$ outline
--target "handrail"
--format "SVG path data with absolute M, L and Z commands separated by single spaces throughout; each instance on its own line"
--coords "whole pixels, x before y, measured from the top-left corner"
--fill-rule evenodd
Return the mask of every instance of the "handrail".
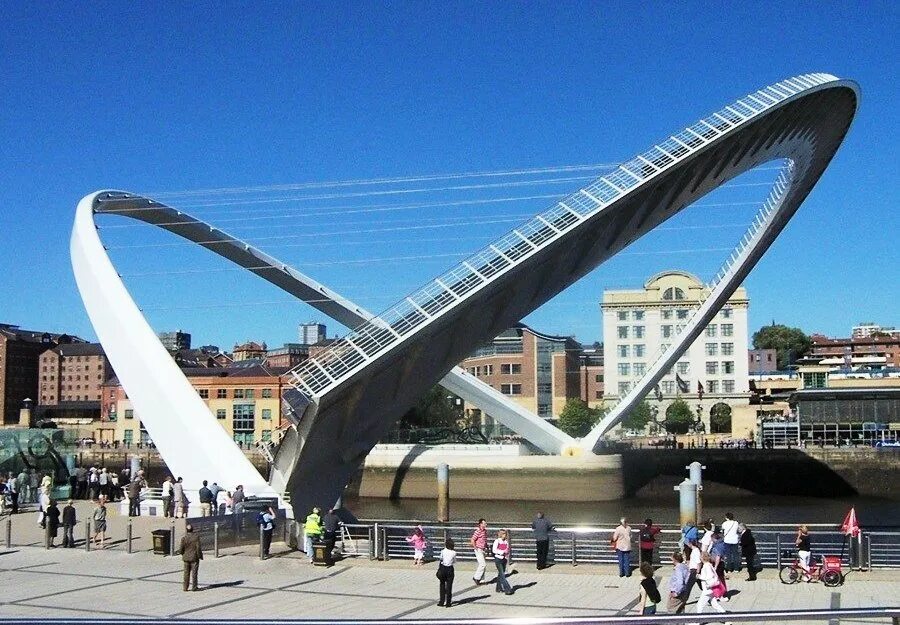
M 696 623 L 699 619 L 697 614 L 643 616 L 639 615 L 571 617 L 535 617 L 410 619 L 278 619 L 279 623 L 290 625 L 355 625 L 361 622 L 371 625 L 522 625 L 526 620 L 529 625 L 612 625 L 616 624 L 645 625 Z M 784 622 L 809 620 L 820 621 L 851 619 L 892 619 L 893 625 L 900 625 L 900 607 L 879 607 L 830 609 L 776 610 L 727 613 L 727 621 L 735 623 Z M 192 618 L 165 619 L 149 618 L 92 618 L 90 622 L 99 625 L 158 625 L 162 623 L 176 623 L 180 625 L 207 625 L 211 620 Z M 29 625 L 37 622 L 46 625 L 84 625 L 85 620 L 76 618 L 27 618 L 12 617 L 3 620 L 6 625 Z M 272 619 L 240 619 L 242 625 L 270 625 Z M 215 622 L 229 625 L 239 621 L 226 618 L 216 618 Z M 717 614 L 707 614 L 700 620 L 716 622 Z

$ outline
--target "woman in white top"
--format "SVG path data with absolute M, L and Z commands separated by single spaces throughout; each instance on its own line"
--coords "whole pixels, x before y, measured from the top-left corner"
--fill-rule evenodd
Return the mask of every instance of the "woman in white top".
M 696 607 L 696 613 L 702 613 L 707 604 L 711 605 L 718 613 L 726 613 L 726 610 L 721 605 L 718 598 L 714 594 L 714 588 L 721 584 L 717 573 L 710 560 L 709 554 L 703 552 L 702 557 L 702 564 L 698 578 L 701 584 L 701 593 L 698 599 Z
M 510 547 L 508 540 L 508 534 L 506 530 L 499 530 L 497 539 L 494 540 L 492 547 L 492 552 L 498 573 L 496 583 L 496 592 L 503 592 L 508 595 L 512 595 L 513 591 L 506 577 L 505 571 L 509 561 Z
M 452 539 L 448 537 L 445 542 L 445 546 L 440 553 L 439 564 L 437 574 L 439 581 L 439 599 L 438 606 L 447 607 L 451 607 L 452 601 L 452 589 L 455 573 L 454 568 L 455 560 L 457 555 L 454 549 L 455 545 Z

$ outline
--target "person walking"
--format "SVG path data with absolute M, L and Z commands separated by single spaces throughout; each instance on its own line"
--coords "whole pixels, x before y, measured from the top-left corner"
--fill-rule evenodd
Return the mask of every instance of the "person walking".
M 74 529 L 77 523 L 76 512 L 73 499 L 69 499 L 62 511 L 63 541 L 62 546 L 65 548 L 74 548 L 75 544 L 74 533 Z
M 182 478 L 178 477 L 173 485 L 174 511 L 174 518 L 181 518 L 182 516 L 186 516 L 186 511 L 184 508 L 184 498 L 185 498 Z
M 669 594 L 666 609 L 669 614 L 683 614 L 690 594 L 691 586 L 691 572 L 689 568 L 685 563 L 683 552 L 675 551 L 671 557 L 673 565 L 673 570 L 669 580 Z
M 313 553 L 313 542 L 320 539 L 322 532 L 322 523 L 320 515 L 320 508 L 314 507 L 312 511 L 307 517 L 304 524 L 304 545 L 306 554 L 310 563 L 313 563 L 314 554 Z
M 725 558 L 724 568 L 726 574 L 740 570 L 740 551 L 739 547 L 740 539 L 740 533 L 739 524 L 734 518 L 733 513 L 727 511 L 725 518 L 720 528 L 725 548 Z
M 100 549 L 105 549 L 105 534 L 107 527 L 107 511 L 104 498 L 100 497 L 97 501 L 97 505 L 92 513 L 92 518 L 94 529 L 93 539 L 95 546 L 99 544 Z
M 621 517 L 619 526 L 616 527 L 611 538 L 611 545 L 616 552 L 619 571 L 619 577 L 631 577 L 631 529 L 627 522 L 627 518 Z
M 163 510 L 163 517 L 171 517 L 172 491 L 172 476 L 167 476 L 162 485 L 161 490 L 161 494 Z
M 715 611 L 722 613 L 726 613 L 725 609 L 720 603 L 716 595 L 722 592 L 714 590 L 721 586 L 721 582 L 712 564 L 708 553 L 702 553 L 702 566 L 699 576 L 699 580 L 701 584 L 701 593 L 696 606 L 696 614 L 702 614 L 706 605 L 711 605 Z
M 215 481 L 210 485 L 209 489 L 212 494 L 211 507 L 211 516 L 218 516 L 219 512 L 218 499 L 219 494 L 223 489 Z
M 49 539 L 49 547 L 55 547 L 54 542 L 57 536 L 60 523 L 60 511 L 55 500 L 51 499 L 48 504 L 46 512 L 46 529 Z
M 708 553 L 713 539 L 713 534 L 714 526 L 711 520 L 709 519 L 703 523 L 704 532 L 700 539 L 700 548 L 703 553 Z
M 234 514 L 241 514 L 243 507 L 243 503 L 245 496 L 242 485 L 237 485 L 233 494 L 232 495 L 232 507 Z
M 807 582 L 811 581 L 810 569 L 811 551 L 811 543 L 810 534 L 807 525 L 799 525 L 795 542 L 798 552 L 798 559 L 801 567 L 804 571 L 804 576 L 803 581 Z
M 452 590 L 455 573 L 454 567 L 457 554 L 455 550 L 454 541 L 447 536 L 444 547 L 440 553 L 439 565 L 436 575 L 439 581 L 439 603 L 436 605 L 449 608 L 452 604 Z
M 97 501 L 99 498 L 99 475 L 98 471 L 96 467 L 91 467 L 88 479 L 88 485 L 90 493 L 90 499 L 93 501 Z
M 18 514 L 18 502 L 19 494 L 17 477 L 10 471 L 6 484 L 7 486 L 7 493 L 10 498 L 11 514 Z
M 27 499 L 28 503 L 37 503 L 39 496 L 38 489 L 40 482 L 38 474 L 34 468 L 29 470 L 28 481 L 28 494 Z
M 653 557 L 656 541 L 656 537 L 661 531 L 659 527 L 653 524 L 652 518 L 646 518 L 639 531 L 639 538 L 640 558 L 641 562 L 648 562 L 653 564 Z
M 480 518 L 470 539 L 470 545 L 473 549 L 477 564 L 476 569 L 473 575 L 473 581 L 478 585 L 483 584 L 486 567 L 486 560 L 485 555 L 487 539 L 487 524 L 485 518 Z
M 183 571 L 183 591 L 198 591 L 198 583 L 199 563 L 203 558 L 203 554 L 201 540 L 199 534 L 194 533 L 192 525 L 188 522 L 185 526 L 185 534 L 181 540 L 179 551 L 182 557 L 184 570 Z
M 543 512 L 538 512 L 532 523 L 532 528 L 536 545 L 537 563 L 537 569 L 540 570 L 547 568 L 547 563 L 550 538 L 549 533 L 555 529 L 552 522 L 544 516 Z
M 207 480 L 202 480 L 202 486 L 198 492 L 198 496 L 200 504 L 202 517 L 207 517 L 211 516 L 212 504 L 214 500 L 212 492 L 207 485 Z
M 513 591 L 506 577 L 506 569 L 510 559 L 510 547 L 508 539 L 508 532 L 505 530 L 499 530 L 498 535 L 492 545 L 492 552 L 498 573 L 496 583 L 496 588 L 495 592 L 503 592 L 507 595 L 512 595 Z
M 142 489 L 146 486 L 142 476 L 139 472 L 128 485 L 129 510 L 128 513 L 129 517 L 135 517 L 140 516 L 140 497 Z
M 406 542 L 411 543 L 414 550 L 414 566 L 420 566 L 424 564 L 424 558 L 427 545 L 427 540 L 421 524 L 414 529 L 412 534 L 406 537 Z
M 661 597 L 654 576 L 654 571 L 653 566 L 648 560 L 641 563 L 639 570 L 640 570 L 642 577 L 640 584 L 639 599 L 637 608 L 640 615 L 652 615 L 656 614 L 657 606 L 661 601 Z
M 702 557 L 703 553 L 697 541 L 691 541 L 685 549 L 689 551 L 688 558 L 688 567 L 690 571 L 692 583 L 696 583 L 698 588 L 702 588 L 699 578 L 700 572 L 702 568 Z
M 744 523 L 739 524 L 740 534 L 740 548 L 746 562 L 748 573 L 748 577 L 746 581 L 756 581 L 757 577 L 757 565 L 756 563 L 757 549 L 755 538 L 750 530 Z
M 259 522 L 262 532 L 262 551 L 263 559 L 268 559 L 275 523 L 275 511 L 270 507 L 261 513 Z
M 101 496 L 108 500 L 110 499 L 109 482 L 109 475 L 106 468 L 102 467 L 98 475 L 98 482 L 99 492 Z

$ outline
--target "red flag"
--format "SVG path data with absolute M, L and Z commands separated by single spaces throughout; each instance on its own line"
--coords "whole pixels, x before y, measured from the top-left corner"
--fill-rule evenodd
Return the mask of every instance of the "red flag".
M 860 532 L 860 528 L 855 511 L 855 507 L 851 507 L 844 520 L 841 526 L 841 530 L 846 536 L 857 537 Z

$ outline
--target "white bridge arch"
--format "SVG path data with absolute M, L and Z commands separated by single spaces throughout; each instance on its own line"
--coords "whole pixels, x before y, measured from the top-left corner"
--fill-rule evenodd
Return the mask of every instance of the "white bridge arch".
M 365 321 L 343 340 L 291 371 L 294 390 L 286 394 L 297 427 L 290 429 L 276 456 L 276 487 L 288 486 L 295 512 L 334 501 L 363 458 L 399 415 L 427 388 L 442 379 L 463 356 L 686 206 L 745 171 L 775 159 L 787 163 L 756 221 L 711 285 L 707 297 L 672 346 L 579 447 L 588 452 L 665 373 L 754 266 L 814 186 L 843 140 L 859 104 L 856 84 L 822 73 L 791 78 L 749 95 L 657 145 L 555 205 L 470 258 L 376 318 L 356 308 Z M 93 213 L 152 210 L 156 202 L 128 194 L 105 192 L 89 195 L 79 204 L 72 240 L 73 268 L 90 318 L 137 410 L 167 461 L 193 454 L 192 469 L 205 473 L 228 464 L 239 482 L 252 483 L 233 452 L 240 453 L 207 411 L 205 422 L 196 416 L 206 407 L 183 377 L 178 383 L 167 366 L 159 381 L 140 380 L 148 370 L 135 360 L 149 360 L 162 367 L 162 356 L 171 361 L 119 281 L 93 226 Z M 260 253 L 200 222 L 179 228 L 206 228 L 203 245 L 277 284 L 278 275 L 291 275 L 290 268 L 259 267 Z M 318 284 L 308 285 L 318 297 L 339 303 L 328 315 L 346 315 L 354 306 Z M 187 406 L 173 404 L 163 395 L 186 390 L 191 393 L 190 420 L 183 419 Z

